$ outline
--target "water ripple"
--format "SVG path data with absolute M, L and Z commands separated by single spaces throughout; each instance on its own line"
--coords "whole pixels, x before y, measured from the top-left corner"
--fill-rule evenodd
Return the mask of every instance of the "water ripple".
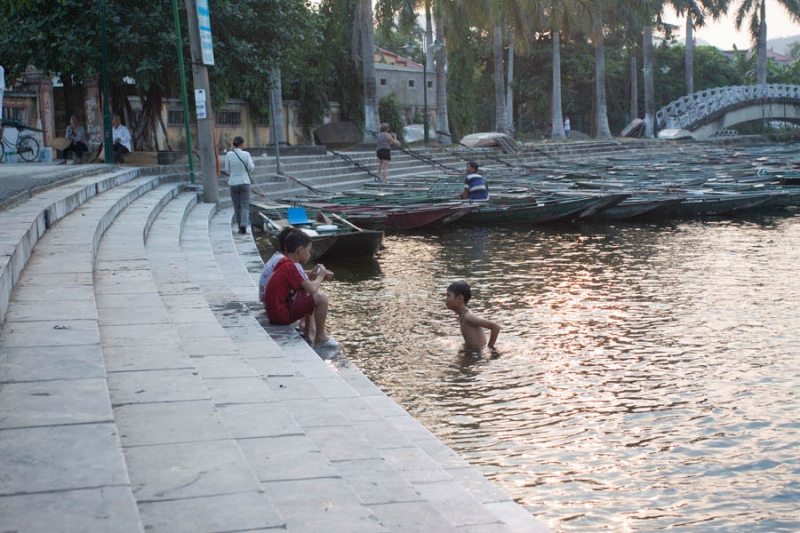
M 440 437 L 557 532 L 638 532 L 667 530 L 681 532 L 800 532 L 800 426 L 798 422 L 800 281 L 800 216 L 748 220 L 523 230 L 449 229 L 433 234 L 387 237 L 386 248 L 372 265 L 341 265 L 328 289 L 332 302 L 330 323 L 336 337 L 344 342 L 347 355 L 376 383 Z M 473 287 L 472 310 L 502 323 L 499 359 L 463 351 L 455 316 L 443 306 L 446 285 L 462 278 Z

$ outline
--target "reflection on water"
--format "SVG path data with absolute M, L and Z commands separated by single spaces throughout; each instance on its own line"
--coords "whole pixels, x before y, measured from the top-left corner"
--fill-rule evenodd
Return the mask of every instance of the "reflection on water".
M 800 217 L 781 217 L 752 220 L 505 230 L 447 229 L 431 234 L 388 237 L 378 260 L 355 264 L 327 265 L 338 273 L 327 289 L 332 301 L 330 324 L 335 337 L 344 343 L 347 356 L 386 392 L 555 531 L 572 532 L 717 531 L 800 532 L 800 401 L 796 392 L 800 387 L 800 276 Z M 463 352 L 455 315 L 444 307 L 445 288 L 460 278 L 473 287 L 472 310 L 503 325 L 498 344 L 500 358 Z

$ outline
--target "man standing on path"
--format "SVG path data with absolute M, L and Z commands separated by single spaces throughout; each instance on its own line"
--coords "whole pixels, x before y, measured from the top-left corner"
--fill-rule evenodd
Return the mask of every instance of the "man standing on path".
M 570 136 L 570 134 L 571 126 L 569 117 L 567 116 L 566 115 L 564 122 L 564 128 L 565 136 L 568 140 Z

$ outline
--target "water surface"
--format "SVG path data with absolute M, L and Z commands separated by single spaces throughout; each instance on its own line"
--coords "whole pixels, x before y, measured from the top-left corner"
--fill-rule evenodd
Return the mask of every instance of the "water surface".
M 790 213 L 778 217 L 650 225 L 628 224 L 531 229 L 447 228 L 435 233 L 386 237 L 386 247 L 375 260 L 327 265 L 337 274 L 326 289 L 332 299 L 330 328 L 347 355 L 372 380 L 443 440 L 556 532 L 646 532 L 651 531 L 800 532 L 800 400 L 800 328 L 800 218 Z M 502 324 L 497 357 L 464 352 L 455 315 L 444 307 L 446 285 L 462 278 L 473 287 L 472 311 Z

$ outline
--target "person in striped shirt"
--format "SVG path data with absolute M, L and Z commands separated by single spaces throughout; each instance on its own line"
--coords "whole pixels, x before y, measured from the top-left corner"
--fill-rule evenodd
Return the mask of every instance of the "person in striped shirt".
M 473 161 L 468 161 L 466 165 L 467 174 L 465 178 L 464 189 L 461 196 L 463 199 L 478 200 L 486 200 L 489 196 L 489 188 L 484 177 L 478 173 L 479 165 Z

